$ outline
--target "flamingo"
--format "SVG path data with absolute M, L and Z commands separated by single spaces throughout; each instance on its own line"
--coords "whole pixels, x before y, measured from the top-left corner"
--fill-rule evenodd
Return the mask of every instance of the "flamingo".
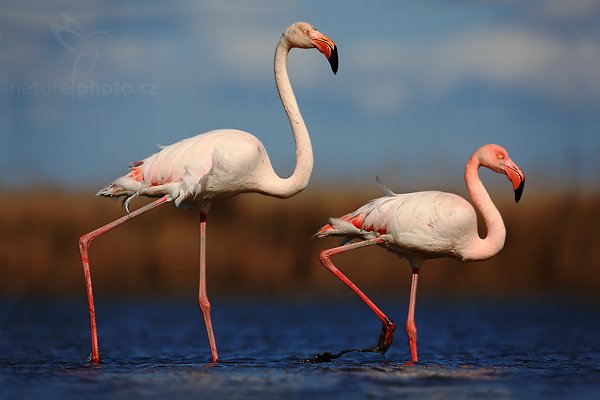
M 325 352 L 315 356 L 315 361 L 327 361 L 350 351 L 372 351 L 384 354 L 391 345 L 396 325 L 351 281 L 332 263 L 331 256 L 371 245 L 379 245 L 407 259 L 412 269 L 412 279 L 406 328 L 409 341 L 412 363 L 418 362 L 417 345 L 417 333 L 414 317 L 419 270 L 424 260 L 432 258 L 449 257 L 464 261 L 486 260 L 498 253 L 504 246 L 506 231 L 502 218 L 483 185 L 478 174 L 479 167 L 484 166 L 498 173 L 505 174 L 512 183 L 516 202 L 520 200 L 524 186 L 525 177 L 522 171 L 510 158 L 506 150 L 499 145 L 488 144 L 477 149 L 467 162 L 464 176 L 467 188 L 475 207 L 458 195 L 437 191 L 428 191 L 400 194 L 394 193 L 376 178 L 386 196 L 372 200 L 355 211 L 338 218 L 333 218 L 316 233 L 314 237 L 340 236 L 346 239 L 346 244 L 320 252 L 320 260 L 323 265 L 356 293 L 370 308 L 381 321 L 383 326 L 377 345 L 366 349 L 348 349 L 336 354 Z M 487 231 L 486 237 L 482 238 L 478 235 L 476 209 L 482 215 Z
M 177 142 L 142 160 L 130 164 L 130 171 L 99 191 L 97 195 L 110 197 L 121 196 L 125 198 L 124 205 L 127 214 L 118 219 L 82 236 L 79 241 L 79 245 L 85 280 L 90 318 L 92 346 L 90 363 L 99 363 L 100 359 L 88 251 L 92 240 L 112 229 L 162 204 L 173 202 L 175 206 L 188 205 L 198 209 L 200 224 L 200 267 L 198 303 L 202 312 L 213 362 L 219 361 L 210 314 L 210 303 L 206 294 L 205 263 L 205 251 L 207 214 L 212 201 L 233 196 L 240 193 L 253 192 L 280 198 L 288 198 L 303 190 L 307 186 L 313 167 L 313 157 L 310 138 L 295 98 L 287 73 L 287 55 L 292 48 L 315 48 L 326 56 L 335 75 L 338 65 L 337 47 L 333 41 L 306 22 L 295 22 L 284 31 L 275 50 L 274 65 L 275 81 L 283 107 L 288 117 L 296 144 L 296 167 L 289 178 L 280 178 L 273 169 L 265 148 L 256 137 L 244 131 L 229 129 L 214 130 Z M 136 196 L 159 197 L 150 203 L 132 212 L 129 211 L 129 204 Z

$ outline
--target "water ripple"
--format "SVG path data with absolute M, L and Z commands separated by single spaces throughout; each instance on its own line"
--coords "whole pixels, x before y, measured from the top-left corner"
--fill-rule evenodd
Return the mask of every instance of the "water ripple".
M 374 353 L 350 353 L 329 362 L 307 363 L 302 361 L 319 352 L 367 345 L 376 340 L 380 327 L 378 321 L 369 314 L 356 311 L 356 304 L 319 306 L 296 304 L 253 304 L 251 317 L 237 304 L 222 304 L 213 317 L 222 362 L 211 363 L 205 336 L 195 305 L 171 304 L 102 304 L 99 308 L 99 328 L 102 364 L 92 366 L 84 361 L 90 349 L 85 304 L 66 302 L 47 302 L 42 309 L 34 304 L 0 301 L 0 387 L 4 398 L 86 399 L 105 398 L 169 398 L 214 397 L 223 398 L 328 398 L 338 396 L 350 399 L 399 397 L 476 399 L 594 397 L 600 392 L 600 337 L 591 333 L 600 331 L 596 307 L 565 308 L 543 304 L 525 308 L 504 304 L 459 305 L 453 308 L 421 305 L 418 323 L 421 364 L 407 365 L 409 354 L 405 336 L 398 332 L 393 346 L 385 356 Z M 447 310 L 460 309 L 460 314 Z

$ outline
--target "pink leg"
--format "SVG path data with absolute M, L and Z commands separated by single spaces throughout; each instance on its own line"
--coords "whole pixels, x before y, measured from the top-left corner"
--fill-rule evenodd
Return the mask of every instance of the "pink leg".
M 323 251 L 320 255 L 321 263 L 358 295 L 369 307 L 381 321 L 383 325 L 378 344 L 370 350 L 379 352 L 383 354 L 388 350 L 392 342 L 395 329 L 395 325 L 369 298 L 351 281 L 340 271 L 335 267 L 330 259 L 333 255 L 359 248 L 375 244 L 381 243 L 382 239 L 376 238 L 368 240 L 341 246 Z
M 409 341 L 410 348 L 411 354 L 411 358 L 413 362 L 418 362 L 417 347 L 417 331 L 416 326 L 414 320 L 414 316 L 416 300 L 417 284 L 418 283 L 419 269 L 417 268 L 413 268 L 412 273 L 412 279 L 410 296 L 408 316 L 407 318 L 406 329 Z
M 92 353 L 90 361 L 95 364 L 100 362 L 97 331 L 91 277 L 89 262 L 88 251 L 92 240 L 114 228 L 170 200 L 169 196 L 164 196 L 134 211 L 133 212 L 82 236 L 79 241 L 79 248 L 83 267 L 88 303 L 88 307 L 90 315 L 90 320 L 92 347 Z
M 200 212 L 200 267 L 199 290 L 198 302 L 203 315 L 213 362 L 218 361 L 218 357 L 216 344 L 214 336 L 210 314 L 210 303 L 207 296 L 206 285 L 206 265 L 205 261 L 206 237 L 206 228 L 207 216 L 204 212 Z

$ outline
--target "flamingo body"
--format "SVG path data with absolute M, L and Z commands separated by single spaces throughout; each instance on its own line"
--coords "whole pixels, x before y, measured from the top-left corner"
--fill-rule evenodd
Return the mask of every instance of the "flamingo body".
M 230 129 L 222 129 L 208 132 L 185 139 L 163 148 L 158 152 L 140 161 L 131 164 L 129 173 L 116 179 L 107 187 L 99 191 L 98 195 L 109 196 L 128 196 L 139 195 L 153 197 L 170 196 L 176 205 L 186 202 L 206 203 L 213 199 L 224 198 L 240 193 L 261 190 L 263 181 L 270 178 L 273 170 L 265 148 L 259 139 L 247 132 Z
M 475 211 L 468 201 L 454 194 L 436 191 L 426 191 L 406 194 L 389 194 L 369 202 L 355 211 L 338 219 L 332 218 L 331 223 L 325 226 L 317 233 L 316 237 L 324 237 L 329 235 L 364 239 L 381 238 L 382 241 L 380 245 L 407 258 L 423 258 L 452 257 L 465 260 L 462 250 L 469 239 L 477 233 L 477 223 Z

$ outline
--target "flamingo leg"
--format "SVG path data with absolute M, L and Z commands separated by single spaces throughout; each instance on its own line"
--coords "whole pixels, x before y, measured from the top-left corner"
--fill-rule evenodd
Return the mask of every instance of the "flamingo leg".
M 92 348 L 92 353 L 90 358 L 90 362 L 96 364 L 100 362 L 97 330 L 96 325 L 95 310 L 93 296 L 90 267 L 88 253 L 92 240 L 98 237 L 112 229 L 150 210 L 171 200 L 170 196 L 164 196 L 118 219 L 82 236 L 79 241 L 79 246 L 85 280 L 88 303 L 88 307 L 90 315 L 90 321 Z
M 205 260 L 206 248 L 206 230 L 207 214 L 201 211 L 200 213 L 200 263 L 199 286 L 199 292 L 198 301 L 203 317 L 207 333 L 210 348 L 213 362 L 218 361 L 217 349 L 210 315 L 210 303 L 207 296 L 206 285 L 206 264 Z
M 330 257 L 337 254 L 364 247 L 371 245 L 382 243 L 384 241 L 379 238 L 372 239 L 345 245 L 323 251 L 320 255 L 321 263 L 352 290 L 362 299 L 381 321 L 383 325 L 381 333 L 377 345 L 371 348 L 365 349 L 360 351 L 372 351 L 384 354 L 389 348 L 392 343 L 395 327 L 395 323 L 384 314 L 365 294 L 332 263 Z
M 417 347 L 417 331 L 416 326 L 414 320 L 417 287 L 419 272 L 419 268 L 412 268 L 412 277 L 410 297 L 409 306 L 408 316 L 407 318 L 406 329 L 409 341 L 410 348 L 411 354 L 411 358 L 413 362 L 418 362 Z

